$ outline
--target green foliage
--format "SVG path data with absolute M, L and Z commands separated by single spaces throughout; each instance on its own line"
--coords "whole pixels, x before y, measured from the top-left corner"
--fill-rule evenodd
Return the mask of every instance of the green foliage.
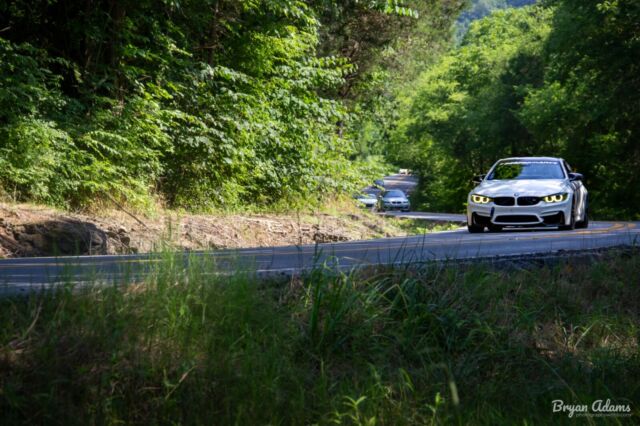
M 104 98 L 95 98 L 93 102 L 103 104 L 91 111 L 82 110 L 76 101 L 64 95 L 62 91 L 62 78 L 50 70 L 58 66 L 67 67 L 67 61 L 49 59 L 45 52 L 26 44 L 18 45 L 0 39 L 0 103 L 2 107 L 0 114 L 0 188 L 16 200 L 32 200 L 60 205 L 66 204 L 77 205 L 107 194 L 135 203 L 145 196 L 149 183 L 161 173 L 160 150 L 168 142 L 162 133 L 159 107 L 156 101 L 135 96 L 125 104 Z
M 4 127 L 0 135 L 0 181 L 5 182 L 5 190 L 38 201 L 55 202 L 58 195 L 55 185 L 63 183 L 59 175 L 69 171 L 64 169 L 67 164 L 66 155 L 70 154 L 70 139 L 66 133 L 55 128 L 54 123 L 32 118 L 25 118 Z
M 566 0 L 558 3 L 553 22 L 553 30 L 547 43 L 544 58 L 548 63 L 544 86 L 528 92 L 519 117 L 536 139 L 552 141 L 561 147 L 564 154 L 585 175 L 592 194 L 592 206 L 604 216 L 640 218 L 640 193 L 628 190 L 640 184 L 640 145 L 638 141 L 640 134 L 640 83 L 638 79 L 640 50 L 637 23 L 640 19 L 640 3 L 630 0 L 612 2 Z
M 405 99 L 406 110 L 393 137 L 391 148 L 398 162 L 408 164 L 421 173 L 424 184 L 421 190 L 423 206 L 428 209 L 459 211 L 465 199 L 471 176 L 486 170 L 499 157 L 539 152 L 540 147 L 530 136 L 515 113 L 524 100 L 527 88 L 542 84 L 543 64 L 539 58 L 543 42 L 549 34 L 550 11 L 539 8 L 523 8 L 496 12 L 488 18 L 473 23 L 461 46 L 447 55 L 421 75 L 417 83 L 417 90 Z
M 244 205 L 267 206 L 297 199 L 312 201 L 329 194 L 355 188 L 361 183 L 360 161 L 353 162 L 355 132 L 345 128 L 356 110 L 335 95 L 361 64 L 338 49 L 320 48 L 323 25 L 318 16 L 346 7 L 353 17 L 369 16 L 385 23 L 418 16 L 411 6 L 395 0 L 356 2 L 348 6 L 338 2 L 304 2 L 297 0 L 206 1 L 154 2 L 149 0 L 94 4 L 77 1 L 13 1 L 0 4 L 0 167 L 0 191 L 17 200 L 34 200 L 66 206 L 84 206 L 100 199 L 113 199 L 142 206 L 157 196 L 172 206 L 199 210 Z M 396 35 L 391 31 L 381 45 L 390 43 Z M 380 58 L 376 51 L 367 61 L 373 64 Z
M 2 424 L 62 423 L 67 424 L 292 424 L 414 425 L 437 424 L 575 424 L 575 419 L 551 410 L 552 399 L 580 404 L 608 398 L 619 405 L 631 402 L 632 422 L 640 413 L 632 402 L 638 401 L 640 294 L 628 278 L 640 274 L 640 257 L 635 253 L 584 264 L 568 261 L 556 266 L 506 272 L 479 266 L 431 265 L 342 274 L 320 268 L 286 285 L 258 281 L 242 274 L 221 274 L 203 258 L 166 255 L 150 264 L 150 276 L 142 283 L 138 277 L 122 277 L 117 286 L 94 285 L 74 290 L 72 286 L 16 299 L 0 299 L 0 420 Z M 620 424 L 620 417 L 602 417 L 599 424 Z
M 468 30 L 471 23 L 476 20 L 484 18 L 496 10 L 516 7 L 520 7 L 533 4 L 537 2 L 537 0 L 472 0 L 469 8 L 462 13 L 455 23 L 455 39 L 460 42 Z
M 422 74 L 417 84 L 417 90 L 403 98 L 404 110 L 389 148 L 395 161 L 407 164 L 421 173 L 423 178 L 421 192 L 423 208 L 461 211 L 472 175 L 484 173 L 493 162 L 504 156 L 545 155 L 564 157 L 576 170 L 584 173 L 590 193 L 590 210 L 598 215 L 615 218 L 636 217 L 640 211 L 640 195 L 627 189 L 640 183 L 640 145 L 636 143 L 640 120 L 637 58 L 640 54 L 635 23 L 640 19 L 640 7 L 633 1 L 610 2 L 560 0 L 544 7 L 528 7 L 497 12 L 482 20 L 474 22 L 461 44 Z
M 340 52 L 354 64 L 354 69 L 345 76 L 345 80 L 332 95 L 345 101 L 351 114 L 342 127 L 343 133 L 353 135 L 357 155 L 363 157 L 374 155 L 387 155 L 386 144 L 397 119 L 397 94 L 405 85 L 410 84 L 421 69 L 434 60 L 450 41 L 451 25 L 465 4 L 465 0 L 441 1 L 408 0 L 401 5 L 412 13 L 379 13 L 380 10 L 396 10 L 387 6 L 401 2 L 383 0 L 375 1 L 346 1 L 318 0 L 313 3 L 322 5 L 319 18 L 322 23 L 320 30 L 321 39 L 320 52 Z

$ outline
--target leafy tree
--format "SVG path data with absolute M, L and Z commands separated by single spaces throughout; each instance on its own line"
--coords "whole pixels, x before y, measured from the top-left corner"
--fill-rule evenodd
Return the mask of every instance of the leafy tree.
M 529 88 L 541 85 L 543 77 L 543 64 L 540 58 L 543 42 L 549 34 L 550 11 L 535 7 L 501 11 L 473 24 L 460 47 L 452 51 L 420 76 L 413 93 L 404 100 L 405 112 L 393 137 L 391 148 L 398 162 L 409 165 L 421 172 L 423 183 L 420 191 L 424 208 L 459 211 L 465 199 L 471 176 L 487 169 L 497 158 L 509 155 L 522 155 L 538 153 L 541 148 L 520 122 L 517 113 Z
M 403 2 L 396 0 L 347 1 L 313 0 L 117 0 L 8 0 L 0 4 L 0 165 L 0 191 L 17 199 L 33 199 L 60 205 L 85 206 L 99 199 L 117 198 L 122 202 L 144 205 L 157 197 L 173 206 L 196 209 L 310 200 L 357 186 L 372 164 L 355 160 L 354 142 L 364 115 L 379 109 L 388 59 L 385 51 L 396 43 L 427 6 L 437 6 L 430 15 L 435 21 L 450 2 L 442 0 Z
M 585 173 L 590 193 L 590 210 L 599 216 L 637 218 L 640 211 L 640 195 L 628 189 L 640 185 L 640 146 L 637 142 L 640 118 L 638 58 L 640 50 L 637 22 L 640 18 L 640 5 L 633 1 L 599 1 L 557 0 L 540 7 L 528 7 L 497 12 L 472 24 L 462 43 L 421 75 L 414 92 L 402 98 L 403 111 L 397 131 L 393 133 L 390 150 L 397 162 L 408 164 L 421 171 L 424 180 L 420 191 L 423 207 L 431 209 L 462 210 L 471 176 L 485 171 L 498 158 L 507 156 L 538 155 L 562 156 L 579 171 Z
M 510 8 L 515 8 L 535 4 L 538 0 L 473 0 L 469 8 L 461 13 L 455 24 L 455 39 L 460 42 L 468 30 L 471 23 L 476 20 L 484 18 L 496 10 Z
M 630 189 L 640 185 L 640 78 L 640 31 L 637 24 L 640 20 L 640 4 L 634 0 L 606 1 L 588 1 L 564 0 L 554 3 L 557 9 L 553 21 L 553 30 L 545 47 L 544 60 L 548 63 L 544 86 L 529 92 L 519 116 L 536 139 L 550 141 L 562 148 L 562 154 L 569 158 L 576 168 L 587 176 L 592 209 L 607 217 L 640 217 L 640 194 Z

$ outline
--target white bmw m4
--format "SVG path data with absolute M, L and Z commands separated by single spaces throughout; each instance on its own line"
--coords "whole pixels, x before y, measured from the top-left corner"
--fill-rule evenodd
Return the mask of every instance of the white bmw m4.
M 588 228 L 588 193 L 581 174 L 572 172 L 570 166 L 562 158 L 542 157 L 519 157 L 500 160 L 494 164 L 487 174 L 478 176 L 475 181 L 478 185 L 469 193 L 467 207 L 467 221 L 469 233 L 483 232 L 485 227 L 492 231 L 500 231 L 506 227 L 556 227 L 560 229 Z

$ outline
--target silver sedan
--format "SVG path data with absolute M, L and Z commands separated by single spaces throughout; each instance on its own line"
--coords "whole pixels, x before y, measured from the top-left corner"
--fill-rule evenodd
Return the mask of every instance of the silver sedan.
M 399 210 L 407 212 L 410 210 L 410 202 L 405 193 L 400 190 L 389 190 L 381 193 L 381 194 L 378 200 L 378 211 Z
M 356 194 L 354 197 L 360 206 L 372 209 L 376 206 L 377 202 L 377 198 L 376 194 L 372 193 L 368 193 L 364 193 Z
M 588 215 L 588 192 L 583 182 L 583 175 L 573 172 L 567 162 L 561 158 L 547 157 L 515 157 L 500 160 L 492 167 L 487 175 L 478 177 L 478 184 L 469 194 L 467 202 L 467 219 L 469 233 L 483 232 L 486 226 L 491 231 L 499 231 L 506 227 L 531 227 L 548 226 L 563 229 L 587 228 L 589 224 Z

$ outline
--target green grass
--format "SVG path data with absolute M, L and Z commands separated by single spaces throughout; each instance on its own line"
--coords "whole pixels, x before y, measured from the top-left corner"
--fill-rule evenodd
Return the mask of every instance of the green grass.
M 407 235 L 419 235 L 428 233 L 457 230 L 463 225 L 462 224 L 456 223 L 448 223 L 437 222 L 421 219 L 393 218 L 394 222 L 393 223 L 406 232 Z
M 259 283 L 249 276 L 217 277 L 209 273 L 214 267 L 198 261 L 187 271 L 168 256 L 147 282 L 115 288 L 95 287 L 77 291 L 70 288 L 24 300 L 0 300 L 0 424 L 168 424 L 341 424 L 364 425 L 443 424 L 570 424 L 576 421 L 551 411 L 551 401 L 557 398 L 576 405 L 606 398 L 631 403 L 635 418 L 581 418 L 582 422 L 618 424 L 637 422 L 640 406 L 640 288 L 640 255 L 612 257 L 590 265 L 561 264 L 554 267 L 512 272 L 491 270 L 484 266 L 462 267 L 431 265 L 421 268 L 368 271 L 336 275 L 318 268 L 303 279 L 282 283 Z

